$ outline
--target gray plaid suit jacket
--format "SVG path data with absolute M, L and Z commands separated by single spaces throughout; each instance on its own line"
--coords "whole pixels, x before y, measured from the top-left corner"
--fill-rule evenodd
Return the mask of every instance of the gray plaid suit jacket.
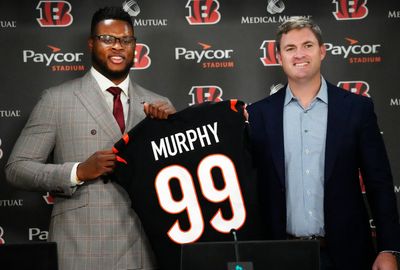
M 45 90 L 30 116 L 16 143 L 6 166 L 6 175 L 9 182 L 16 186 L 27 190 L 50 191 L 56 196 L 50 222 L 49 241 L 57 241 L 60 270 L 73 270 L 152 269 L 154 266 L 152 254 L 138 218 L 132 209 L 128 195 L 116 184 L 110 182 L 106 183 L 101 179 L 90 181 L 79 187 L 71 187 L 70 176 L 74 163 L 84 161 L 97 150 L 110 149 L 121 136 L 119 127 L 106 103 L 99 86 L 89 71 L 81 78 L 70 81 L 58 86 Z M 130 106 L 127 127 L 128 131 L 145 117 L 142 101 L 150 102 L 167 99 L 149 91 L 132 82 L 129 87 Z M 49 156 L 53 157 L 52 164 L 47 163 Z

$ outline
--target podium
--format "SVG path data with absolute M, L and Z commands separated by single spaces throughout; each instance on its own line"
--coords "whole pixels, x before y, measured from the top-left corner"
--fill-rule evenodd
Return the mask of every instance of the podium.
M 28 269 L 31 270 L 58 270 L 57 247 L 55 242 L 27 242 L 29 243 L 7 244 L 0 245 L 0 265 L 1 269 L 24 270 Z
M 245 264 L 232 268 L 228 268 L 228 262 L 236 262 L 236 252 L 239 256 L 239 261 L 244 262 L 252 262 L 252 270 L 319 270 L 319 256 L 320 252 L 319 247 L 319 242 L 315 240 L 274 240 L 272 241 L 243 241 L 233 242 L 200 242 L 182 245 L 181 250 L 181 270 L 222 270 L 233 269 L 248 270 Z

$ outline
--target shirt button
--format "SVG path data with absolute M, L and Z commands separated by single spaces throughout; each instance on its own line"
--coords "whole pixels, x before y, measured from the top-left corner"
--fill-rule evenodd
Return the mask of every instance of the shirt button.
M 307 128 L 306 130 L 304 130 L 305 133 L 309 133 L 308 132 Z
M 305 151 L 306 154 L 309 154 L 310 152 L 307 148 Z
M 306 172 L 307 176 L 310 172 L 310 170 L 307 169 Z
M 309 211 L 309 215 L 312 216 L 312 211 Z

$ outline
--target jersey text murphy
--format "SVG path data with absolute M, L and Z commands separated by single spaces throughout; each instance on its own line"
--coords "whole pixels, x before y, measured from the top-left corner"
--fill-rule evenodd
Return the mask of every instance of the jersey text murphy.
M 165 158 L 186 152 L 195 150 L 196 145 L 203 147 L 216 143 L 219 143 L 218 132 L 217 133 L 218 126 L 218 122 L 214 122 L 213 124 L 209 124 L 198 127 L 197 128 L 189 129 L 184 132 L 179 132 L 166 137 L 161 138 L 158 143 L 154 141 L 151 141 L 151 144 L 155 160 L 158 161 L 161 156 Z

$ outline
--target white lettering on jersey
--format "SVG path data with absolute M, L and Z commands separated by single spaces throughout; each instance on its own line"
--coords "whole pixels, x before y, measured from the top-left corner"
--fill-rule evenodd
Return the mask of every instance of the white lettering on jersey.
M 213 124 L 209 124 L 199 127 L 187 130 L 183 132 L 176 133 L 166 137 L 160 139 L 158 143 L 152 140 L 151 143 L 154 158 L 157 162 L 160 157 L 168 158 L 168 157 L 183 153 L 184 152 L 192 151 L 195 149 L 195 145 L 199 143 L 201 147 L 205 147 L 212 144 L 219 143 L 218 130 L 218 122 L 214 122 Z

